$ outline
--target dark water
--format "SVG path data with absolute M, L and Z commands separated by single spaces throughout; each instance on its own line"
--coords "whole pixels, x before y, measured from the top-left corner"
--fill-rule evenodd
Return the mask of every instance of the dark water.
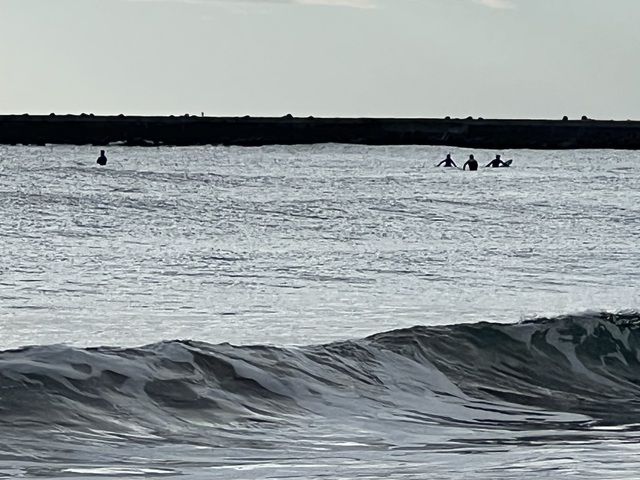
M 59 474 L 85 472 L 104 464 L 104 474 L 129 468 L 136 473 L 204 475 L 206 469 L 237 466 L 232 475 L 240 479 L 290 476 L 289 468 L 306 469 L 310 477 L 324 477 L 323 468 L 315 462 L 321 457 L 336 476 L 343 476 L 344 460 L 374 457 L 385 471 L 401 477 L 413 474 L 406 464 L 421 463 L 426 475 L 432 454 L 478 454 L 538 445 L 562 455 L 579 458 L 581 449 L 604 441 L 634 444 L 638 439 L 637 420 L 640 414 L 640 315 L 599 313 L 532 320 L 516 324 L 483 323 L 429 327 L 422 326 L 380 333 L 364 339 L 301 347 L 215 345 L 194 341 L 169 341 L 138 348 L 37 346 L 3 352 L 0 356 L 0 427 L 4 433 L 0 446 L 5 474 L 13 461 L 23 465 L 37 457 L 39 466 L 22 468 L 23 473 Z M 375 477 L 379 468 L 361 464 L 356 476 Z M 131 452 L 132 458 L 122 459 L 123 451 Z M 605 468 L 613 476 L 615 463 Z M 256 471 L 242 471 L 253 464 Z

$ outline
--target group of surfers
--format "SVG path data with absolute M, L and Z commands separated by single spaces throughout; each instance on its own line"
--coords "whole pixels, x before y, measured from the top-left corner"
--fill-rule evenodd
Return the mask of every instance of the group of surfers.
M 468 161 L 462 166 L 465 171 L 468 165 L 470 171 L 474 171 L 478 169 L 478 163 L 475 159 L 473 154 L 470 154 Z M 501 160 L 501 155 L 496 155 L 496 158 L 490 162 L 484 167 L 507 167 L 510 165 Z M 447 154 L 445 159 L 440 162 L 437 166 L 441 166 L 444 164 L 445 167 L 454 167 L 459 168 L 452 159 L 450 154 Z
M 468 165 L 470 171 L 474 171 L 478 169 L 478 163 L 475 159 L 473 154 L 470 154 L 468 161 L 462 166 L 465 171 Z M 507 167 L 510 165 L 501 160 L 501 155 L 496 155 L 496 158 L 487 164 L 486 167 Z M 450 154 L 447 154 L 445 159 L 440 162 L 437 166 L 439 167 L 443 165 L 446 167 L 454 167 L 459 168 L 452 159 Z M 96 163 L 102 166 L 106 165 L 107 161 L 107 158 L 104 150 L 100 150 L 100 155 Z

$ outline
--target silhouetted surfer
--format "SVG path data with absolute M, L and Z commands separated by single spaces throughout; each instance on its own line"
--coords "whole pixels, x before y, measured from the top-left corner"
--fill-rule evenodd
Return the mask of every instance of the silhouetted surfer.
M 474 171 L 478 169 L 478 163 L 475 159 L 473 155 L 470 155 L 468 160 L 467 161 L 463 166 L 463 170 L 465 170 L 468 165 L 470 171 Z
M 103 150 L 100 151 L 100 155 L 98 158 L 96 163 L 102 166 L 106 165 L 107 163 L 107 158 L 105 155 L 105 151 Z
M 450 167 L 454 166 L 454 167 L 458 168 L 454 161 L 451 158 L 450 154 L 447 154 L 445 159 L 440 162 L 437 166 L 438 167 L 440 167 L 443 163 L 445 167 Z
M 496 155 L 496 158 L 494 159 L 485 166 L 494 168 L 497 167 L 502 167 L 502 166 L 506 167 L 509 165 L 507 164 L 501 160 L 500 155 Z

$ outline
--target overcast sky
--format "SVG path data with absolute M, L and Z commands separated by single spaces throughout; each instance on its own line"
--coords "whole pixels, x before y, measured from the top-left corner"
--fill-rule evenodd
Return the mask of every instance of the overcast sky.
M 106 0 L 0 0 L 0 114 L 94 113 L 99 114 L 182 115 L 186 113 L 213 116 L 305 116 L 410 117 L 559 118 L 640 119 L 640 0 Z

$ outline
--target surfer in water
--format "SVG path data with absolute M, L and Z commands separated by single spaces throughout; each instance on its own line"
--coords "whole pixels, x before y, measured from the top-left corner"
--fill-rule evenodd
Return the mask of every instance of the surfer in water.
M 478 162 L 475 160 L 474 155 L 471 154 L 468 159 L 463 166 L 463 170 L 466 170 L 467 165 L 468 166 L 470 171 L 474 171 L 478 169 Z
M 439 167 L 444 164 L 445 167 L 450 167 L 454 166 L 454 167 L 458 168 L 454 161 L 451 159 L 451 155 L 449 154 L 447 154 L 445 159 L 440 162 L 440 163 L 436 166 Z
M 96 163 L 102 166 L 106 165 L 107 163 L 107 158 L 105 155 L 105 151 L 103 150 L 100 151 L 100 155 L 98 158 Z
M 497 157 L 487 164 L 485 168 L 488 167 L 493 167 L 491 168 L 500 167 L 506 167 L 509 165 L 507 164 L 501 160 L 501 156 L 500 155 L 496 155 L 496 156 Z

